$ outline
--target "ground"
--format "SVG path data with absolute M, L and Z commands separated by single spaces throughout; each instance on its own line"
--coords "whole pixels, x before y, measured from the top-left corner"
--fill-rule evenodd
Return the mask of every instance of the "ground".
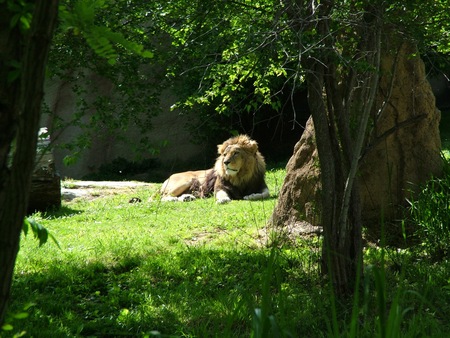
M 78 198 L 94 199 L 103 196 L 119 194 L 132 191 L 138 188 L 147 187 L 154 188 L 156 184 L 143 182 L 129 181 L 83 181 L 69 180 L 62 183 L 61 195 L 63 200 L 68 201 Z

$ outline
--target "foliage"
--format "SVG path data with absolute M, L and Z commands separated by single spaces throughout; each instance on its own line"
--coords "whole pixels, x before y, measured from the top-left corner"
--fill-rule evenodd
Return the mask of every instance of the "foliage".
M 34 4 L 24 0 L 17 1 L 11 0 L 2 0 L 0 3 L 5 3 L 6 1 L 8 12 L 12 13 L 10 24 L 11 28 L 18 26 L 22 32 L 28 31 L 31 25 L 32 13 Z
M 106 26 L 100 25 L 96 25 L 95 20 L 96 15 L 99 9 L 108 10 L 107 2 L 103 0 L 98 0 L 90 1 L 80 0 L 75 2 L 73 7 L 69 8 L 62 6 L 59 14 L 62 22 L 62 29 L 66 31 L 73 30 L 74 35 L 82 34 L 93 51 L 101 57 L 107 59 L 108 63 L 112 65 L 116 63 L 119 56 L 113 45 L 115 44 L 119 45 L 127 50 L 146 58 L 153 58 L 153 53 L 149 51 L 145 51 L 143 45 L 127 40 L 122 34 L 112 31 Z
M 179 100 L 176 106 L 182 113 L 198 116 L 202 126 L 194 119 L 190 127 L 196 139 L 201 139 L 228 136 L 231 131 L 245 132 L 251 135 L 257 125 L 267 125 L 270 121 L 278 119 L 290 109 L 292 104 L 288 98 L 291 93 L 297 91 L 301 84 L 297 74 L 298 64 L 289 64 L 285 54 L 295 54 L 295 38 L 285 26 L 285 22 L 281 19 L 282 7 L 269 1 L 252 2 L 248 0 L 208 4 L 201 1 L 187 2 L 178 2 L 176 6 L 168 4 L 163 14 L 167 22 L 160 27 L 172 37 L 172 46 L 178 59 L 169 64 L 169 72 L 176 84 L 181 83 L 183 87 L 175 87 Z M 295 112 L 287 118 L 291 121 L 296 121 Z M 179 12 L 189 13 L 181 17 L 177 16 Z M 292 78 L 292 82 L 287 86 L 287 78 Z
M 445 164 L 444 173 L 444 177 L 431 179 L 415 198 L 411 198 L 409 202 L 410 206 L 410 219 L 417 228 L 417 235 L 425 250 L 435 259 L 441 259 L 448 256 L 450 249 L 450 163 L 448 159 L 442 158 Z
M 169 35 L 173 36 L 175 46 L 186 48 L 184 55 L 193 61 L 186 64 L 191 67 L 195 57 L 201 57 L 202 64 L 193 65 L 199 68 L 200 74 L 204 74 L 198 91 L 186 101 L 185 105 L 190 107 L 197 103 L 207 105 L 214 103 L 216 112 L 230 114 L 233 110 L 240 109 L 246 112 L 251 112 L 255 110 L 261 105 L 273 105 L 273 108 L 279 108 L 272 98 L 274 94 L 269 84 L 278 78 L 287 76 L 286 70 L 280 67 L 280 61 L 284 60 L 280 42 L 275 37 L 277 31 L 273 31 L 273 20 L 279 10 L 268 2 L 241 1 L 228 3 L 224 9 L 221 3 L 206 8 L 204 3 L 198 2 L 193 5 L 185 2 L 186 10 L 194 14 L 184 19 L 177 26 L 168 28 Z M 185 69 L 184 71 L 195 72 L 195 69 Z M 245 97 L 250 94 L 254 97 L 250 99 Z M 206 17 L 198 14 L 207 12 Z
M 15 338 L 22 337 L 26 335 L 25 331 L 14 333 L 12 332 L 15 330 L 13 324 L 15 325 L 16 322 L 25 320 L 29 317 L 29 313 L 30 309 L 36 304 L 31 303 L 27 303 L 19 312 L 16 313 L 12 313 L 6 318 L 5 323 L 1 328 L 1 331 L 3 331 L 5 335 L 9 333 Z
M 151 128 L 151 118 L 159 112 L 159 98 L 165 82 L 160 68 L 151 66 L 159 59 L 154 53 L 154 48 L 151 41 L 153 34 L 151 30 L 146 31 L 145 7 L 142 2 L 138 5 L 127 2 L 104 1 L 66 0 L 60 8 L 61 23 L 53 41 L 53 45 L 50 55 L 48 73 L 53 80 L 67 83 L 76 96 L 76 110 L 66 121 L 55 116 L 52 135 L 58 135 L 60 131 L 70 127 L 79 128 L 82 132 L 78 138 L 62 146 L 70 150 L 71 154 L 66 161 L 67 165 L 77 160 L 82 150 L 90 146 L 93 138 L 107 137 L 126 143 L 131 143 L 124 135 L 127 128 L 133 128 L 140 132 L 140 138 L 129 145 L 137 156 L 141 153 L 155 153 L 159 146 L 148 143 L 148 133 Z M 50 107 L 46 107 L 47 115 L 52 113 Z
M 450 52 L 450 45 L 449 41 L 450 29 L 449 14 L 447 10 L 448 4 L 447 0 L 442 0 L 426 2 L 414 0 L 403 2 L 393 2 L 389 7 L 389 13 L 393 24 L 400 28 L 415 39 L 423 51 L 434 49 L 435 51 L 448 55 Z
M 53 235 L 49 233 L 47 229 L 33 219 L 31 218 L 25 218 L 23 226 L 23 232 L 26 237 L 30 228 L 35 238 L 39 240 L 39 246 L 41 246 L 46 243 L 47 243 L 49 237 L 53 240 L 55 244 L 59 247 L 59 245 L 56 239 Z

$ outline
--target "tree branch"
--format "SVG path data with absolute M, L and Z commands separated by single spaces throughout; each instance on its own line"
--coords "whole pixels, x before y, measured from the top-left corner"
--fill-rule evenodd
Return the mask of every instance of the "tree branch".
M 371 150 L 383 141 L 389 136 L 391 135 L 400 129 L 403 128 L 407 127 L 422 120 L 426 118 L 427 114 L 420 114 L 401 122 L 397 124 L 393 127 L 387 130 L 373 141 L 372 143 L 367 146 L 361 155 L 361 159 L 367 155 Z

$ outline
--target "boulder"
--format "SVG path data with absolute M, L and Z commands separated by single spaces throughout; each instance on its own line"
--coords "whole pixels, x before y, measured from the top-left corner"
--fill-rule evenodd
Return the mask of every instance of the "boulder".
M 440 113 L 436 107 L 432 89 L 426 78 L 425 68 L 415 46 L 407 43 L 400 43 L 397 48 L 388 48 L 397 52 L 385 52 L 382 57 L 382 73 L 377 94 L 376 109 L 372 114 L 372 129 L 361 159 L 359 169 L 362 216 L 365 225 L 380 224 L 381 220 L 387 221 L 396 219 L 399 215 L 399 206 L 405 205 L 406 199 L 433 176 L 438 176 L 442 173 L 441 147 L 439 131 Z M 292 156 L 287 165 L 287 174 L 279 196 L 279 200 L 272 217 L 273 224 L 279 226 L 291 226 L 302 221 L 307 221 L 314 225 L 320 225 L 320 173 L 318 157 L 314 139 L 314 127 L 310 118 L 300 140 L 296 145 Z

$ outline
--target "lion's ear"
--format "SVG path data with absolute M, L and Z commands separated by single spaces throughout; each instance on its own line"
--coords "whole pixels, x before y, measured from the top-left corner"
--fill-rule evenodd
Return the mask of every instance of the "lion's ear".
M 227 141 L 226 143 L 225 141 L 224 143 L 217 146 L 218 150 L 218 154 L 221 155 L 223 154 L 225 150 L 228 145 Z
M 258 145 L 256 141 L 252 140 L 248 143 L 248 149 L 251 153 L 256 154 L 256 153 L 258 150 Z

